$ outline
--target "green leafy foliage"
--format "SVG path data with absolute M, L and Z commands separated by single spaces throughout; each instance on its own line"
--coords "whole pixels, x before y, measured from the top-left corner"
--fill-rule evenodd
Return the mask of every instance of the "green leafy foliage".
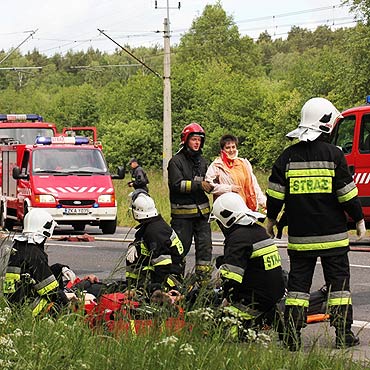
M 228 132 L 237 135 L 240 141 L 239 152 L 258 168 L 269 169 L 280 152 L 291 143 L 284 137 L 299 121 L 300 109 L 306 100 L 314 96 L 328 97 L 340 110 L 362 103 L 368 93 L 370 64 L 368 57 L 370 30 L 366 23 L 347 29 L 332 30 L 323 25 L 312 31 L 294 25 L 285 39 L 274 39 L 266 32 L 262 33 L 256 42 L 247 36 L 241 36 L 234 19 L 224 11 L 220 1 L 213 5 L 206 5 L 200 16 L 194 19 L 191 27 L 182 37 L 178 46 L 173 46 L 171 55 L 172 129 L 173 152 L 177 151 L 182 128 L 194 120 L 205 128 L 207 136 L 203 154 L 211 161 L 218 153 L 220 136 Z M 161 168 L 162 157 L 163 81 L 120 49 L 111 54 L 90 48 L 86 51 L 70 51 L 64 55 L 58 54 L 48 57 L 35 50 L 24 55 L 16 51 L 3 63 L 3 67 L 31 66 L 40 68 L 27 73 L 16 70 L 0 70 L 0 113 L 38 113 L 48 121 L 57 123 L 57 127 L 95 125 L 111 168 L 126 162 L 133 155 L 138 156 L 146 168 Z M 160 74 L 163 67 L 163 49 L 158 46 L 150 48 L 141 47 L 128 50 Z M 369 9 L 369 1 L 347 1 L 355 12 L 366 19 Z M 0 50 L 0 58 L 7 54 Z

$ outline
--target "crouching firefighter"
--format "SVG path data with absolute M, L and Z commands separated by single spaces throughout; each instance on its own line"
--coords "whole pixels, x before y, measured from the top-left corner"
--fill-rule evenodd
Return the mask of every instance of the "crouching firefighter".
M 58 312 L 60 308 L 68 304 L 69 300 L 64 292 L 60 288 L 57 280 L 48 264 L 48 257 L 44 250 L 45 241 L 52 236 L 56 223 L 48 212 L 40 209 L 34 209 L 25 215 L 24 220 L 24 228 L 22 234 L 14 237 L 12 248 L 7 265 L 3 288 L 3 292 L 5 297 L 9 303 L 21 305 L 29 302 L 32 309 L 32 315 L 36 316 L 40 313 L 45 311 Z
M 131 208 L 134 219 L 139 222 L 135 236 L 134 242 L 129 245 L 126 258 L 126 279 L 129 288 L 141 287 L 145 289 L 150 293 L 157 289 L 162 289 L 167 290 L 178 289 L 182 281 L 182 275 L 184 260 L 184 250 L 181 242 L 174 230 L 166 223 L 158 212 L 152 198 L 143 189 L 138 189 L 131 194 Z
M 224 297 L 223 305 L 227 311 L 240 319 L 243 323 L 243 329 L 235 328 L 233 335 L 243 339 L 242 330 L 253 326 L 273 325 L 275 317 L 277 303 L 282 299 L 285 289 L 280 257 L 277 247 L 268 235 L 263 227 L 255 222 L 264 218 L 263 214 L 251 211 L 247 206 L 239 194 L 230 192 L 221 195 L 214 203 L 210 219 L 217 221 L 225 237 L 224 244 L 224 255 L 216 261 L 216 265 L 220 272 Z

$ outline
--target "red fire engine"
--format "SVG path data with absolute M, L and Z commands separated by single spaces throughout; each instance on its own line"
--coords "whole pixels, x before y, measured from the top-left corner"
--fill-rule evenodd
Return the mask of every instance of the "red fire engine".
M 44 208 L 50 213 L 59 225 L 72 225 L 75 230 L 82 231 L 87 224 L 99 226 L 104 234 L 110 234 L 115 232 L 117 223 L 117 207 L 112 178 L 124 179 L 124 168 L 119 167 L 117 175 L 110 175 L 99 143 L 91 143 L 90 138 L 77 136 L 75 137 L 58 136 L 54 137 L 38 137 L 34 145 L 18 144 L 5 139 L 0 146 L 1 158 L 0 170 L 2 182 L 0 209 L 0 224 L 10 230 L 17 223 L 21 223 L 25 215 L 31 208 Z
M 43 122 L 43 118 L 36 114 L 0 114 L 0 138 L 3 139 L 9 138 L 14 139 L 23 144 L 34 144 L 36 136 L 57 136 L 57 129 L 55 124 L 51 123 Z
M 332 133 L 332 143 L 336 145 L 342 149 L 344 153 L 355 183 L 358 186 L 359 198 L 361 202 L 367 228 L 370 228 L 370 95 L 366 100 L 366 105 L 348 109 L 342 112 L 343 118 L 338 121 Z M 350 227 L 354 228 L 353 222 L 349 222 Z

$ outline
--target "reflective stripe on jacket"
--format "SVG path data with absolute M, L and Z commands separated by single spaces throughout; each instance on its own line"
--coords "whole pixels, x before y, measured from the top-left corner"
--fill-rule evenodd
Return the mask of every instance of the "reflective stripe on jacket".
M 189 218 L 198 217 L 204 215 L 206 218 L 210 212 L 210 206 L 208 197 L 201 187 L 207 170 L 207 163 L 200 153 L 196 156 L 192 156 L 188 153 L 186 148 L 184 148 L 173 156 L 168 165 L 168 182 L 170 195 L 171 211 L 171 217 L 176 218 Z
M 294 252 L 314 252 L 320 254 L 326 254 L 335 252 L 336 248 L 348 248 L 349 242 L 347 232 L 347 222 L 346 213 L 356 222 L 363 218 L 361 206 L 357 196 L 357 188 L 349 172 L 343 152 L 333 145 L 318 139 L 312 142 L 300 142 L 286 149 L 275 162 L 269 181 L 267 193 L 267 217 L 276 220 L 284 205 L 288 223 L 288 250 Z

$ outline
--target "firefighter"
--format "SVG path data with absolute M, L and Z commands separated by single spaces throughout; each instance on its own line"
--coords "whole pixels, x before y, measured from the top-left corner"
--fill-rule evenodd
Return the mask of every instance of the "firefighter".
M 148 192 L 148 187 L 149 181 L 146 173 L 143 169 L 139 164 L 137 159 L 136 158 L 132 158 L 129 162 L 129 164 L 131 168 L 131 181 L 127 183 L 129 187 L 133 187 L 135 189 L 142 189 Z
M 140 189 L 135 191 L 131 195 L 131 208 L 134 219 L 139 222 L 135 236 L 134 242 L 129 245 L 126 257 L 126 278 L 129 288 L 144 287 L 150 294 L 156 289 L 163 289 L 169 291 L 174 289 L 178 289 L 182 281 L 182 276 L 184 253 L 182 243 L 173 229 L 166 223 L 158 212 L 152 198 L 144 190 Z
M 56 224 L 51 215 L 46 211 L 39 209 L 33 209 L 24 216 L 24 228 L 22 234 L 14 237 L 12 248 L 7 266 L 6 271 L 3 289 L 4 294 L 8 301 L 13 304 L 19 304 L 30 303 L 32 310 L 32 315 L 36 316 L 40 313 L 50 309 L 54 312 L 59 311 L 63 306 L 67 305 L 72 296 L 68 297 L 60 288 L 57 280 L 48 264 L 48 257 L 44 250 L 45 241 L 52 236 L 54 228 Z M 71 273 L 67 266 L 63 266 L 65 274 L 71 277 Z
M 223 295 L 223 306 L 227 306 L 227 310 L 239 317 L 244 322 L 244 328 L 256 325 L 274 324 L 276 305 L 283 297 L 285 290 L 280 254 L 274 242 L 267 234 L 264 227 L 256 223 L 259 219 L 264 219 L 265 215 L 250 210 L 241 196 L 237 193 L 229 192 L 221 195 L 215 200 L 210 218 L 217 221 L 225 237 L 224 244 L 224 255 L 216 261 L 222 281 Z M 242 333 L 238 332 L 240 337 Z
M 191 247 L 193 236 L 195 244 L 195 272 L 200 280 L 206 280 L 210 274 L 212 269 L 211 265 L 212 251 L 211 229 L 208 220 L 210 209 L 209 199 L 205 192 L 210 192 L 213 186 L 204 180 L 207 169 L 207 162 L 202 156 L 202 150 L 205 140 L 205 132 L 199 124 L 195 123 L 191 123 L 182 129 L 180 149 L 169 162 L 168 167 L 168 179 L 171 207 L 171 225 L 179 237 L 184 247 L 185 256 L 187 255 Z
M 349 172 L 343 152 L 327 141 L 337 119 L 341 117 L 340 113 L 331 102 L 323 98 L 312 98 L 303 105 L 301 112 L 301 118 L 298 128 L 286 135 L 290 138 L 298 138 L 299 142 L 287 148 L 279 157 L 273 166 L 269 181 L 267 193 L 267 230 L 270 236 L 274 238 L 274 228 L 278 215 L 284 204 L 288 227 L 288 252 L 290 259 L 290 269 L 288 281 L 288 292 L 285 309 L 285 322 L 284 345 L 291 350 L 299 350 L 301 343 L 301 328 L 305 325 L 312 279 L 317 259 L 320 256 L 328 293 L 328 302 L 331 324 L 336 330 L 336 347 L 349 347 L 359 344 L 359 339 L 351 330 L 353 317 L 350 287 L 350 270 L 348 256 L 349 246 L 346 213 L 355 221 L 358 238 L 364 237 L 366 231 L 361 207 L 357 194 L 357 189 Z

